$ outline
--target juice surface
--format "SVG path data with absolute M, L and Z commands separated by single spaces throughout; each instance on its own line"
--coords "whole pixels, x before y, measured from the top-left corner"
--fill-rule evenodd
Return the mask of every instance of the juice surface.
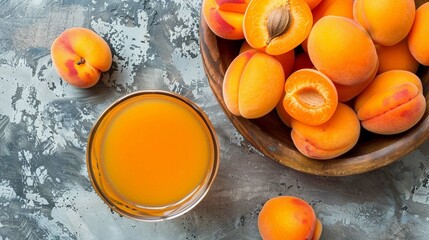
M 213 158 L 213 150 L 210 132 L 203 120 L 191 107 L 175 98 L 162 95 L 142 95 L 123 102 L 112 111 L 106 119 L 107 124 L 102 125 L 98 133 L 104 136 L 101 142 L 100 158 L 101 172 L 112 191 L 125 200 L 134 204 L 147 207 L 161 207 L 176 203 L 195 191 L 202 183 L 210 170 L 211 162 Z

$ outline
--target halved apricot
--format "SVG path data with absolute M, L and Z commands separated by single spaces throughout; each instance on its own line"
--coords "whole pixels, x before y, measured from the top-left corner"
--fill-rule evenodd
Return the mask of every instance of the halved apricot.
M 311 10 L 305 0 L 252 0 L 249 4 L 244 16 L 243 25 L 243 29 L 246 40 L 253 48 L 260 49 L 264 48 L 267 54 L 278 55 L 289 51 L 293 49 L 304 41 L 308 35 L 311 29 L 313 23 Z
M 285 95 L 283 99 L 283 105 L 288 114 L 293 118 L 310 125 L 319 125 L 329 120 L 335 111 L 338 103 L 338 97 L 336 89 L 332 81 L 325 74 L 313 69 L 301 69 L 291 74 L 285 84 Z

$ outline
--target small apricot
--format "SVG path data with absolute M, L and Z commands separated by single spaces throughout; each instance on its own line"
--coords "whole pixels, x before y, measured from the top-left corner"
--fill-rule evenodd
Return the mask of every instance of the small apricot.
M 326 122 L 320 125 L 312 125 L 306 124 L 295 119 L 292 119 L 292 127 L 291 136 L 295 146 L 304 155 L 310 158 L 322 160 L 331 159 L 339 156 L 347 152 L 355 146 L 359 138 L 360 132 L 360 123 L 356 114 L 353 109 L 343 103 L 339 103 L 335 112 L 331 118 Z
M 327 75 L 334 83 L 345 85 L 352 85 L 364 82 L 368 79 L 377 67 L 378 63 L 378 59 L 375 47 L 370 37 L 363 27 L 354 21 L 348 18 L 339 16 L 325 16 L 315 23 L 308 37 L 308 54 L 316 69 Z
M 249 45 L 256 49 L 264 49 L 267 54 L 274 55 L 279 55 L 287 52 L 293 49 L 303 42 L 310 32 L 312 25 L 312 13 L 307 3 L 303 0 L 252 0 L 249 4 L 244 16 L 243 28 L 245 38 Z
M 313 207 L 304 200 L 300 198 L 292 196 L 279 196 L 270 199 L 264 204 L 258 216 L 258 230 L 263 240 L 286 239 L 292 239 L 296 240 L 305 239 L 313 239 L 315 240 L 319 238 L 322 230 L 322 226 L 320 222 L 317 218 Z M 314 236 L 317 227 L 317 236 Z
M 411 72 L 416 73 L 419 66 L 419 62 L 414 58 L 409 49 L 407 39 L 405 39 L 400 42 L 392 46 L 388 46 L 376 45 L 376 48 L 380 64 L 378 70 L 378 74 L 391 70 L 406 70 Z
M 100 80 L 101 72 L 105 72 L 110 69 L 112 62 L 112 54 L 109 46 L 103 38 L 93 31 L 89 29 L 80 27 L 73 27 L 62 32 L 59 37 L 54 40 L 51 47 L 51 55 L 53 65 L 60 77 L 71 85 L 81 88 L 88 88 L 96 84 Z
M 232 114 L 246 118 L 259 118 L 273 110 L 282 96 L 285 78 L 283 69 L 279 61 L 273 57 L 259 50 L 248 50 L 238 55 L 231 63 L 227 69 L 224 78 L 222 90 L 223 90 L 223 98 L 228 109 Z
M 295 57 L 295 51 L 293 50 L 291 50 L 287 52 L 280 55 L 273 55 L 282 65 L 284 72 L 285 78 L 287 78 L 292 72 L 292 68 L 294 67 Z M 254 49 L 245 41 L 244 41 L 240 49 L 239 53 L 241 53 L 245 51 Z
M 408 43 L 410 51 L 416 60 L 422 65 L 429 66 L 429 6 L 429 2 L 426 2 L 417 9 L 414 22 L 408 36 Z
M 318 125 L 328 121 L 334 113 L 337 106 L 338 100 L 337 92 L 335 87 L 331 80 L 322 73 L 313 69 L 301 69 L 291 74 L 285 84 L 285 94 L 283 100 L 283 105 L 286 111 L 291 117 L 310 125 Z
M 323 0 L 305 0 L 310 8 L 311 9 L 313 9 L 319 5 L 322 1 Z
M 243 18 L 247 7 L 250 0 L 204 0 L 202 4 L 202 14 L 207 24 L 214 34 L 222 38 L 232 40 L 244 39 L 243 26 Z
M 362 25 L 368 32 L 375 43 L 386 46 L 391 46 L 397 44 L 407 36 L 413 24 L 415 13 L 415 4 L 414 0 L 376 0 L 378 1 L 370 0 L 355 0 L 353 8 L 354 15 L 354 19 Z

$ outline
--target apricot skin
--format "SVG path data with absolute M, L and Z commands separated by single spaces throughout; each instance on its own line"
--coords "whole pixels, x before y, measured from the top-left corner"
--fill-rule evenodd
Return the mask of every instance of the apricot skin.
M 333 116 L 328 121 L 323 124 L 315 126 L 309 125 L 296 120 L 292 118 L 292 127 L 291 136 L 294 143 L 298 150 L 304 155 L 310 158 L 321 160 L 331 159 L 339 156 L 345 153 L 354 147 L 359 139 L 360 131 L 360 122 L 354 111 L 348 106 L 342 103 L 339 103 Z
M 364 28 L 349 18 L 338 16 L 325 16 L 315 23 L 312 30 L 309 35 L 308 40 L 308 54 L 314 65 L 317 69 L 328 76 L 334 83 L 345 85 L 352 85 L 361 83 L 368 79 L 377 67 L 378 59 L 375 47 L 370 37 Z
M 377 52 L 380 64 L 378 70 L 378 74 L 391 70 L 406 70 L 411 72 L 416 73 L 419 66 L 419 62 L 414 58 L 409 49 L 407 39 L 405 39 L 400 42 L 392 46 L 388 46 L 376 45 Z
M 263 240 L 280 239 L 312 239 L 317 225 L 317 219 L 313 208 L 305 201 L 299 198 L 291 196 L 281 196 L 272 198 L 265 203 L 258 216 L 258 230 Z M 318 231 L 322 229 L 318 226 Z
M 371 0 L 355 0 L 354 5 L 354 19 L 358 22 L 368 31 L 375 43 L 386 46 L 391 46 L 397 44 L 407 36 L 413 24 L 415 13 L 415 4 L 414 0 L 379 0 L 375 1 Z
M 429 3 L 427 2 L 422 5 L 417 9 L 414 22 L 410 32 L 408 36 L 408 43 L 410 51 L 416 60 L 423 65 L 429 66 L 429 24 Z
M 244 37 L 242 24 L 243 22 L 244 13 L 248 4 L 249 0 L 204 0 L 202 4 L 202 14 L 207 24 L 212 31 L 218 36 L 225 39 L 234 40 L 243 39 Z
M 275 108 L 281 97 L 283 92 L 283 87 L 285 79 L 283 69 L 278 60 L 271 56 L 263 52 L 256 50 L 249 50 L 239 55 L 232 61 L 225 74 L 223 84 L 223 98 L 228 109 L 232 114 L 246 118 L 258 118 L 263 116 L 271 111 Z
M 282 65 L 284 72 L 285 78 L 287 78 L 292 72 L 295 62 L 295 51 L 293 50 L 291 50 L 287 52 L 280 55 L 273 55 Z M 255 48 L 253 48 L 245 41 L 244 41 L 240 49 L 239 53 L 241 53 L 248 50 L 252 50 Z M 262 52 L 263 50 L 262 48 L 262 50 L 260 49 Z
M 100 78 L 102 72 L 108 71 L 110 69 L 112 62 L 112 56 L 110 48 L 103 38 L 91 30 L 79 27 L 70 28 L 61 33 L 59 37 L 55 39 L 51 47 L 51 55 L 54 68 L 56 69 L 60 77 L 71 85 L 82 88 L 88 88 L 96 84 Z

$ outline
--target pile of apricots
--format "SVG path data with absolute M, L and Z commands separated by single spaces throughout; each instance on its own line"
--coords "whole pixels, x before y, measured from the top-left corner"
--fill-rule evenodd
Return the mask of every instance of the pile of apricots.
M 296 148 L 304 155 L 310 158 L 323 160 L 337 157 L 351 150 L 358 141 L 362 127 L 372 133 L 386 135 L 396 134 L 406 131 L 416 125 L 424 115 L 426 106 L 422 83 L 416 73 L 420 65 L 429 66 L 429 2 L 418 6 L 412 0 L 212 0 L 203 0 L 202 16 L 211 30 L 220 38 L 243 41 L 239 54 L 231 63 L 225 73 L 222 90 L 225 105 L 232 114 L 250 119 L 259 118 L 275 110 L 280 118 L 291 130 L 291 137 Z

